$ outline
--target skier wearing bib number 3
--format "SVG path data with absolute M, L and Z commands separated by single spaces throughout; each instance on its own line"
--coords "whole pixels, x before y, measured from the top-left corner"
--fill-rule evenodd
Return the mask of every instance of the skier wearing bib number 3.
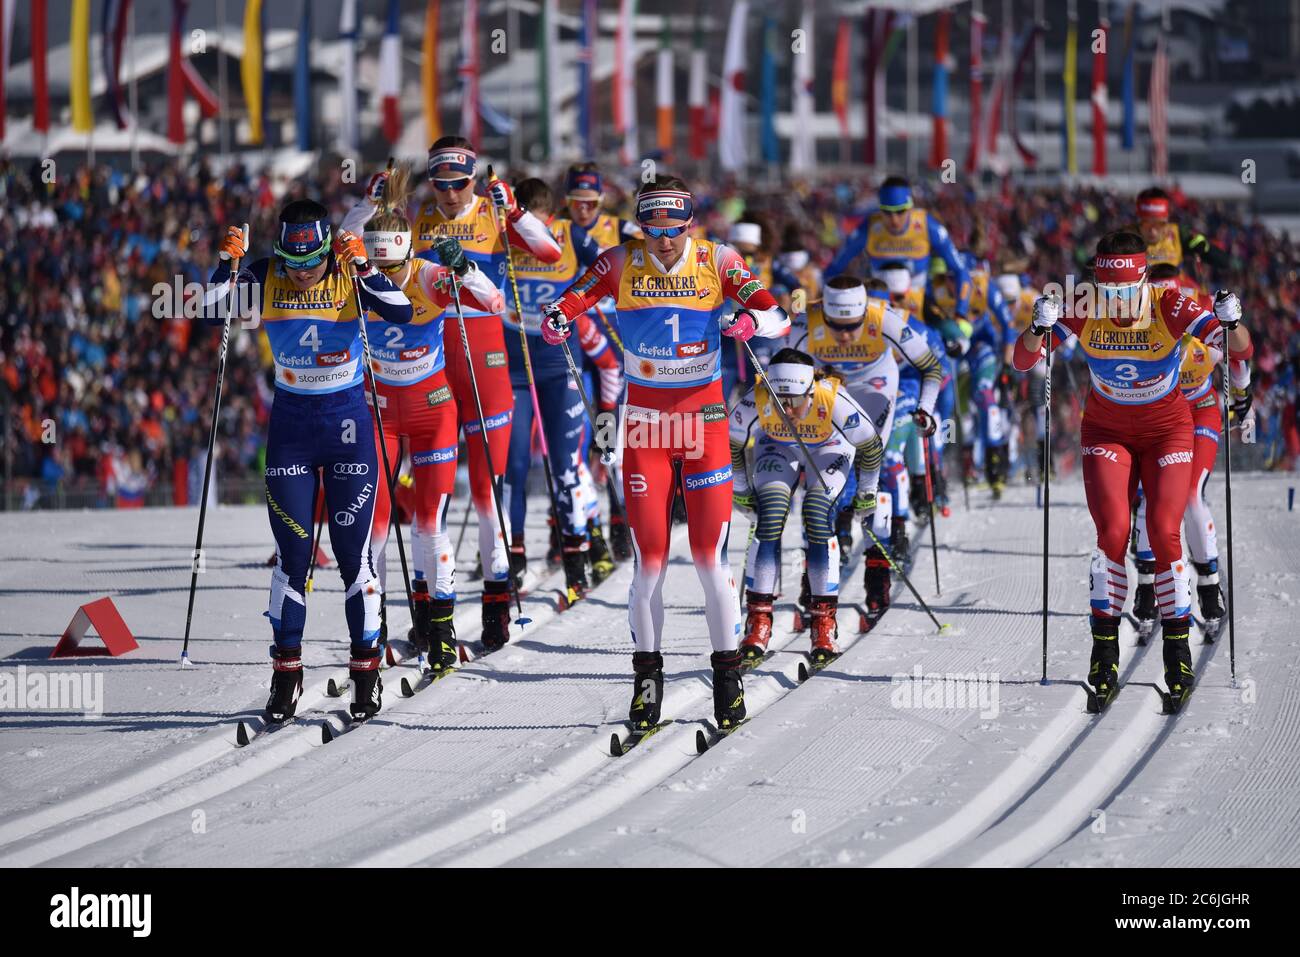
M 1155 566 L 1155 591 L 1162 621 L 1165 678 L 1171 699 L 1178 705 L 1195 681 L 1189 646 L 1190 582 L 1182 556 L 1181 523 L 1193 482 L 1193 428 L 1191 411 L 1178 386 L 1183 334 L 1189 333 L 1213 348 L 1222 348 L 1225 333 L 1232 360 L 1250 358 L 1250 336 L 1240 324 L 1241 307 L 1235 294 L 1218 292 L 1212 314 L 1175 289 L 1163 289 L 1147 283 L 1146 241 L 1134 233 L 1112 232 L 1099 241 L 1093 266 L 1097 291 L 1095 315 L 1085 317 L 1078 308 L 1065 310 L 1059 298 L 1045 297 L 1036 300 L 1032 325 L 1017 340 L 1013 361 L 1018 371 L 1029 371 L 1041 360 L 1044 337 L 1051 333 L 1049 348 L 1060 346 L 1073 333 L 1086 357 L 1092 381 L 1081 428 L 1085 493 L 1098 537 L 1090 573 L 1092 649 L 1089 681 L 1103 707 L 1118 689 L 1119 623 L 1128 588 L 1125 560 L 1130 528 L 1130 508 L 1139 478 L 1148 498 L 1146 520 Z
M 623 488 L 636 565 L 629 596 L 629 619 L 634 644 L 634 695 L 629 717 L 634 731 L 643 731 L 659 724 L 663 684 L 663 664 L 660 647 L 663 618 L 663 592 L 675 484 L 680 481 L 686 506 L 692 556 L 705 594 L 705 608 L 711 641 L 715 716 L 720 730 L 734 727 L 745 715 L 738 644 L 740 628 L 738 601 L 727 557 L 732 508 L 732 477 L 727 414 L 720 386 L 720 334 L 743 342 L 754 336 L 775 337 L 787 333 L 790 320 L 733 248 L 690 236 L 694 201 L 683 180 L 663 175 L 639 188 L 635 217 L 645 236 L 607 250 L 546 312 L 541 331 L 546 342 L 556 346 L 570 334 L 572 322 L 606 295 L 614 297 L 625 350 L 626 405 L 624 412 Z M 725 299 L 738 303 L 738 311 L 725 321 L 720 317 Z

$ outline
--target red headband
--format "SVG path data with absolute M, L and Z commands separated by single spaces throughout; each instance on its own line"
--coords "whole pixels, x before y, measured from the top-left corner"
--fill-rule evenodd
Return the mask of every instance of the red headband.
M 1169 213 L 1169 200 L 1165 198 L 1149 198 L 1138 201 L 1137 208 L 1139 217 L 1146 219 L 1168 219 Z
M 1098 255 L 1094 261 L 1094 273 L 1097 282 L 1101 284 L 1123 284 L 1141 281 L 1146 276 L 1146 253 L 1134 253 L 1132 254 L 1110 254 Z

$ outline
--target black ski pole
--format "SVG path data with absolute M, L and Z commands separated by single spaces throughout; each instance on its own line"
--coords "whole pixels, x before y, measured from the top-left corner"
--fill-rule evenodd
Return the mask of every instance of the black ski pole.
M 320 515 L 315 516 L 314 524 L 313 549 L 305 585 L 305 592 L 309 594 L 314 590 L 314 572 L 316 568 L 320 545 L 320 540 L 324 524 L 323 517 L 323 510 Z M 321 482 L 320 470 L 317 470 L 317 492 L 319 495 Z
M 229 341 L 231 321 L 237 295 L 241 259 L 236 258 L 231 261 L 230 279 L 231 289 L 224 320 L 213 402 L 195 546 L 192 556 L 192 572 L 189 590 L 187 612 L 180 667 L 189 667 L 188 645 L 190 637 L 198 574 L 201 562 L 202 544 L 213 464 L 215 445 Z M 244 245 L 246 250 L 250 227 L 246 222 L 243 226 Z
M 1052 453 L 1051 429 L 1052 357 L 1051 329 L 1043 339 L 1046 349 L 1044 390 L 1044 442 L 1041 466 L 1043 487 L 1043 546 L 1042 625 L 1042 683 L 1047 684 L 1048 626 L 1049 606 L 1050 476 Z
M 941 596 L 941 591 L 938 556 L 937 551 L 937 532 L 935 521 L 933 483 L 931 473 L 931 463 L 932 459 L 929 438 L 922 436 L 923 453 L 924 457 L 927 501 L 929 524 L 936 585 L 936 594 Z
M 1235 664 L 1235 603 L 1233 599 L 1233 590 L 1235 579 L 1233 566 L 1232 529 L 1232 515 L 1231 396 L 1229 344 L 1227 340 L 1227 330 L 1224 330 L 1222 375 L 1223 381 L 1223 445 L 1225 469 L 1226 566 L 1227 576 L 1226 599 L 1229 635 L 1230 671 L 1231 685 L 1236 687 Z

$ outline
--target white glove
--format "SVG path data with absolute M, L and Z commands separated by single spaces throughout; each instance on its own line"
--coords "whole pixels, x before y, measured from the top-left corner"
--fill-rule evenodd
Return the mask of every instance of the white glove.
M 1062 303 L 1058 296 L 1040 296 L 1034 303 L 1030 331 L 1037 336 L 1042 336 L 1049 332 L 1062 317 Z
M 1236 294 L 1223 290 L 1216 293 L 1214 304 L 1214 315 L 1224 329 L 1230 331 L 1236 328 L 1242 319 L 1242 311 L 1240 302 Z

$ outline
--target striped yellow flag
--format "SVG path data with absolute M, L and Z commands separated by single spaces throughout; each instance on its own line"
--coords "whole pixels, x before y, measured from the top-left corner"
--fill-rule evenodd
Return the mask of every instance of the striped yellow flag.
M 438 60 L 438 33 L 440 6 L 439 0 L 428 0 L 427 4 L 422 51 L 421 73 L 423 102 L 427 142 L 431 144 L 442 136 L 439 107 Z
M 78 132 L 89 133 L 93 127 L 93 113 L 91 103 L 89 51 L 90 35 L 90 0 L 73 0 L 70 30 L 70 91 L 73 129 Z
M 1064 90 L 1064 166 L 1069 175 L 1077 175 L 1076 132 L 1075 102 L 1076 98 L 1077 68 L 1077 19 L 1072 15 L 1068 22 L 1064 58 L 1063 82 Z
M 244 21 L 244 50 L 240 68 L 244 98 L 248 112 L 251 145 L 261 145 L 264 139 L 263 118 L 263 93 L 264 89 L 263 66 L 263 43 L 262 0 L 247 0 Z

